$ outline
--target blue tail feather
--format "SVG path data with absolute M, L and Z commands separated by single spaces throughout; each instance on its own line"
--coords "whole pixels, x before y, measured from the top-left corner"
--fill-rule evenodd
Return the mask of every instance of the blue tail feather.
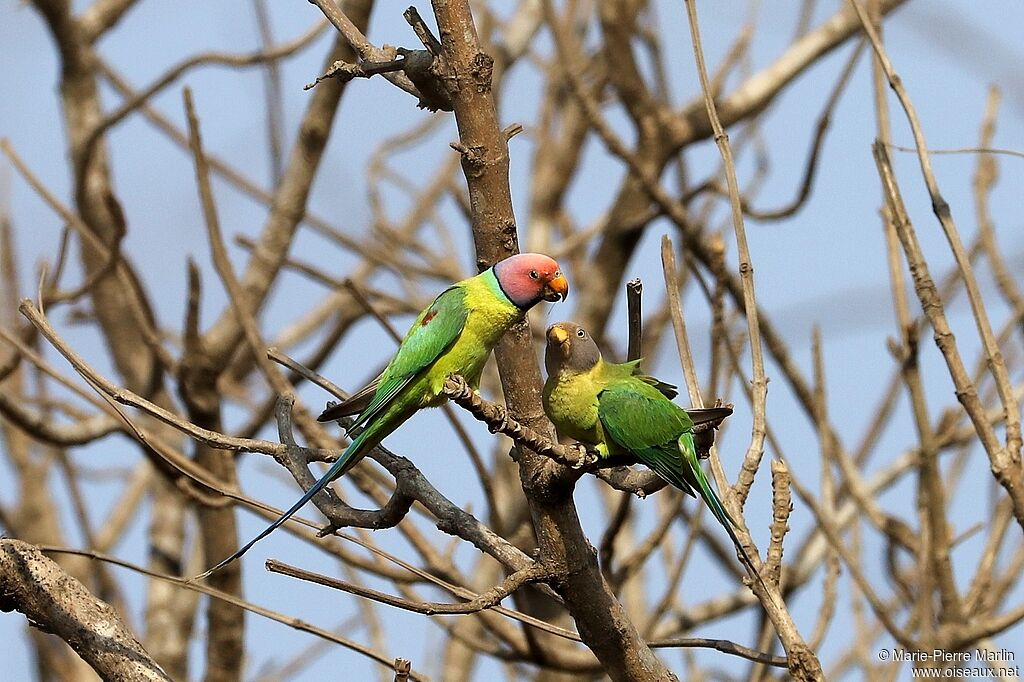
M 232 554 L 206 571 L 188 580 L 188 582 L 195 582 L 210 576 L 243 555 L 258 542 L 267 536 L 282 525 L 331 482 L 342 475 L 353 465 L 359 461 L 359 456 L 365 453 L 366 449 L 365 445 L 370 431 L 364 431 L 353 441 L 326 473 L 311 486 L 299 500 L 261 532 L 251 540 Z

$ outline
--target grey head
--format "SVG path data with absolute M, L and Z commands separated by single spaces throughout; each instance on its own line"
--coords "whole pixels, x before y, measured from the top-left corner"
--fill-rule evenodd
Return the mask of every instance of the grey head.
M 549 377 L 564 373 L 575 373 L 586 372 L 595 366 L 601 358 L 600 350 L 589 332 L 575 322 L 563 321 L 551 325 L 546 332 L 545 367 Z

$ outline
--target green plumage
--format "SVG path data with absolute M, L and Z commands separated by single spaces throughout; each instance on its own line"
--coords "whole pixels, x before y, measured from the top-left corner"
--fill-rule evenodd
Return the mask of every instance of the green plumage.
M 343 475 L 361 456 L 420 409 L 440 405 L 445 401 L 442 392 L 445 381 L 453 374 L 461 374 L 473 388 L 477 387 L 484 366 L 494 346 L 508 328 L 526 314 L 503 295 L 492 271 L 488 270 L 476 277 L 464 280 L 445 290 L 416 318 L 394 357 L 377 380 L 365 389 L 373 391 L 372 398 L 365 408 L 347 401 L 327 410 L 319 417 L 319 421 L 331 421 L 355 412 L 358 406 L 358 414 L 350 431 L 360 435 L 339 461 L 345 460 L 343 467 L 336 472 L 334 478 Z
M 674 387 L 640 373 L 638 361 L 617 364 L 605 362 L 590 335 L 576 324 L 562 322 L 548 328 L 546 362 L 548 377 L 544 387 L 543 398 L 545 410 L 560 434 L 594 446 L 605 458 L 629 453 L 667 482 L 691 496 L 700 497 L 729 535 L 745 564 L 761 580 L 753 563 L 735 535 L 735 522 L 725 508 L 701 467 L 692 436 L 694 421 L 688 412 L 668 399 L 675 394 Z M 694 417 L 703 421 L 718 420 L 732 412 L 730 408 L 710 408 L 705 410 L 692 410 Z
M 461 282 L 445 290 L 416 318 L 394 357 L 377 380 L 361 392 L 373 396 L 366 405 L 349 400 L 327 410 L 319 417 L 319 421 L 331 421 L 343 416 L 358 413 L 349 433 L 358 433 L 357 439 L 338 462 L 344 462 L 330 481 L 342 475 L 369 450 L 421 408 L 439 405 L 445 401 L 442 393 L 444 382 L 453 374 L 461 374 L 474 388 L 478 386 L 481 373 L 493 347 L 508 328 L 523 317 L 524 311 L 513 304 L 502 294 L 491 270 Z
M 319 416 L 318 421 L 333 421 L 345 416 L 356 415 L 348 429 L 353 441 L 320 479 L 291 507 L 258 535 L 234 553 L 194 579 L 206 577 L 245 553 L 252 546 L 284 523 L 328 484 L 344 474 L 374 447 L 420 409 L 442 404 L 444 382 L 455 373 L 461 375 L 476 389 L 486 361 L 501 336 L 516 322 L 522 320 L 529 308 L 542 300 L 554 300 L 566 297 L 568 286 L 555 261 L 540 254 L 520 254 L 501 262 L 503 275 L 498 275 L 496 266 L 447 288 L 416 318 L 392 360 L 376 380 L 341 403 L 331 406 Z

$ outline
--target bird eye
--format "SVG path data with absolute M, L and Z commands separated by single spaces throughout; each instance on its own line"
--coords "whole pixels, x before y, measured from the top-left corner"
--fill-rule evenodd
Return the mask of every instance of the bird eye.
M 583 329 L 578 329 L 576 333 L 577 333 L 577 336 L 581 338 L 585 338 L 586 336 L 586 331 Z
M 532 270 L 528 273 L 530 278 L 535 280 L 539 278 L 539 274 L 537 270 Z

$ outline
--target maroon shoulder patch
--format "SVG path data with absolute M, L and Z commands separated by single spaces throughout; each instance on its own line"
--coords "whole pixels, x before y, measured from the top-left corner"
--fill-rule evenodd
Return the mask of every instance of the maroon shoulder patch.
M 426 326 L 437 314 L 437 309 L 432 309 L 425 315 L 421 322 L 421 326 Z

